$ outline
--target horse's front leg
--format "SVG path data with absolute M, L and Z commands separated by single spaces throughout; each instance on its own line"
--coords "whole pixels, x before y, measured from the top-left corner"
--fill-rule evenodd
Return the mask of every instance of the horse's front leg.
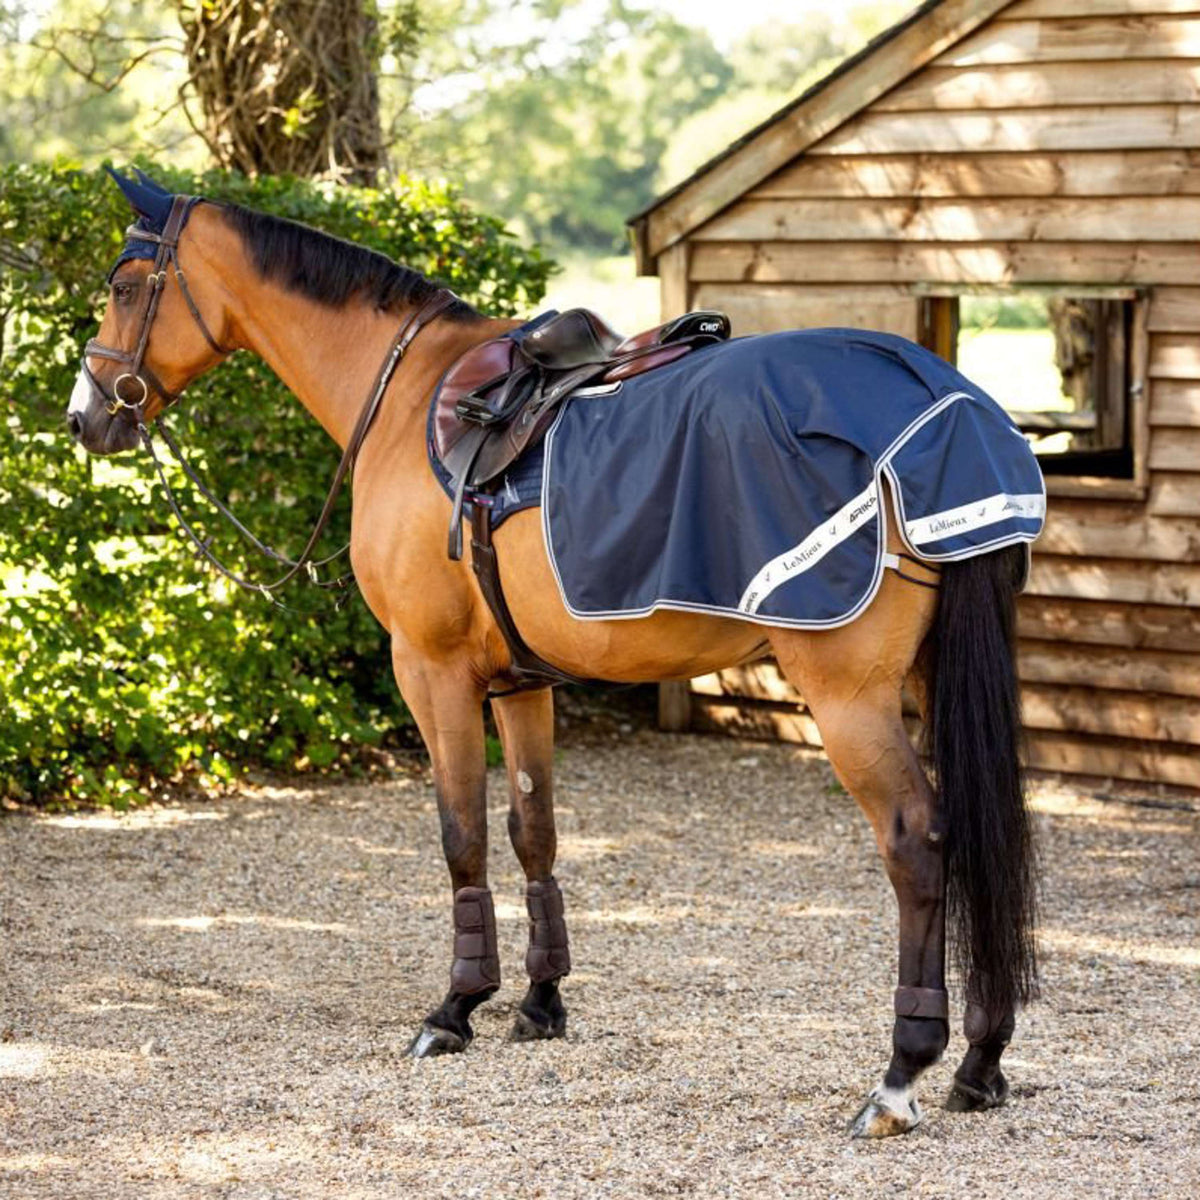
M 407 1051 L 415 1058 L 463 1051 L 474 1036 L 469 1017 L 477 1006 L 496 992 L 501 979 L 493 901 L 487 882 L 486 758 L 482 711 L 484 689 L 466 668 L 445 665 L 411 668 L 396 655 L 395 670 L 402 694 L 413 714 L 431 756 L 444 851 L 453 890 L 453 955 L 449 990 L 442 1004 L 427 1017 Z
M 513 1040 L 524 1041 L 564 1036 L 567 1016 L 559 992 L 559 981 L 570 971 L 570 953 L 561 891 L 553 875 L 556 850 L 552 789 L 554 714 L 552 691 L 545 689 L 495 699 L 492 706 L 505 754 L 511 797 L 508 825 L 511 841 L 526 877 L 526 904 L 530 922 L 526 966 L 531 983 L 518 1012 L 512 1033 Z

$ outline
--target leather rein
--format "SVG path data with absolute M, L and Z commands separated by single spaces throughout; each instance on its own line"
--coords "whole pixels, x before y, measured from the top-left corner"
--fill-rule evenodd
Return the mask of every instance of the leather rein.
M 303 571 L 318 588 L 343 590 L 353 579 L 352 571 L 330 580 L 319 580 L 315 570 L 348 552 L 349 543 L 324 559 L 314 559 L 315 547 L 332 517 L 337 498 L 369 432 L 398 365 L 417 334 L 459 299 L 451 290 L 440 288 L 420 307 L 407 316 L 395 334 L 340 459 L 316 523 L 298 559 L 282 555 L 255 537 L 200 480 L 163 424 L 156 419 L 156 425 L 168 449 L 197 489 L 261 552 L 287 568 L 283 575 L 269 583 L 254 582 L 223 565 L 210 550 L 210 540 L 201 537 L 184 516 L 157 453 L 144 414 L 151 387 L 164 402 L 164 410 L 176 404 L 182 394 L 169 392 L 144 362 L 152 326 L 160 305 L 170 266 L 192 317 L 211 348 L 224 358 L 233 350 L 222 347 L 212 335 L 192 297 L 178 259 L 178 238 L 198 197 L 176 196 L 162 234 L 131 226 L 126 237 L 158 244 L 148 281 L 150 291 L 135 349 L 131 352 L 107 346 L 92 338 L 84 348 L 83 370 L 92 387 L 102 396 L 107 395 L 87 365 L 88 355 L 122 363 L 129 368 L 116 378 L 106 409 L 112 416 L 134 421 L 141 440 L 151 458 L 175 519 L 203 558 L 221 575 L 242 588 L 260 593 L 278 608 L 288 608 L 273 595 Z M 141 386 L 141 396 L 130 400 L 121 395 L 121 383 L 128 378 Z

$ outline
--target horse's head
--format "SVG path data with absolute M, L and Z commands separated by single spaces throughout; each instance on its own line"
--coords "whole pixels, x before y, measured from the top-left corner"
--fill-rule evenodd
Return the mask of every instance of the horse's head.
M 110 171 L 138 218 L 127 231 L 125 244 L 108 277 L 111 292 L 97 337 L 86 345 L 81 370 L 70 399 L 66 420 L 72 436 L 93 454 L 111 454 L 137 446 L 139 426 L 150 421 L 176 400 L 185 386 L 228 353 L 218 341 L 226 319 L 217 281 L 200 279 L 204 271 L 183 272 L 181 258 L 191 267 L 200 260 L 185 251 L 182 235 L 197 199 L 168 193 L 139 171 L 137 183 Z

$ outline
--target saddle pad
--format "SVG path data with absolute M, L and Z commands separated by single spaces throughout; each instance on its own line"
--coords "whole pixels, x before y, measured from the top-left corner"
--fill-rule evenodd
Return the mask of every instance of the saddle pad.
M 889 513 L 881 510 L 881 482 L 885 473 L 898 500 L 902 538 L 915 556 L 932 562 L 965 558 L 1038 537 L 1044 523 L 1045 493 L 1041 472 L 1026 441 L 1000 406 L 935 354 L 898 336 L 848 329 L 818 329 L 739 339 L 703 350 L 605 393 L 569 398 L 546 440 L 541 513 L 548 552 L 567 610 L 582 619 L 641 617 L 659 608 L 708 612 L 771 625 L 831 627 L 850 621 L 869 604 L 881 584 Z

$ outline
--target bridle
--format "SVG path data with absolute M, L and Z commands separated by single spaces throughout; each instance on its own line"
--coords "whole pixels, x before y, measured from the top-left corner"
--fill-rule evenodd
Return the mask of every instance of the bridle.
M 102 397 L 106 394 L 86 363 L 91 355 L 124 364 L 129 368 L 115 379 L 106 409 L 112 417 L 124 411 L 130 413 L 139 425 L 143 422 L 145 405 L 152 387 L 167 408 L 179 401 L 180 393 L 169 392 L 144 361 L 152 327 L 160 306 L 170 267 L 193 319 L 210 347 L 221 357 L 226 357 L 233 351 L 220 345 L 207 326 L 192 296 L 178 258 L 178 239 L 192 210 L 200 201 L 199 197 L 180 195 L 174 197 L 170 212 L 161 234 L 135 225 L 126 230 L 127 239 L 155 243 L 157 247 L 151 272 L 147 279 L 149 291 L 136 344 L 132 352 L 107 346 L 95 339 L 89 340 L 84 349 L 83 372 L 91 385 Z M 121 384 L 126 378 L 141 386 L 141 395 L 135 399 L 127 399 L 121 395 Z
M 287 608 L 273 594 L 305 570 L 316 587 L 341 591 L 354 579 L 352 571 L 331 580 L 320 580 L 315 570 L 347 553 L 349 544 L 320 561 L 314 560 L 315 547 L 333 515 L 336 500 L 366 438 L 399 363 L 418 332 L 459 300 L 451 290 L 439 287 L 425 303 L 406 317 L 395 334 L 341 457 L 315 525 L 299 557 L 294 560 L 272 549 L 253 535 L 195 474 L 164 425 L 155 422 L 166 446 L 195 486 L 259 551 L 288 569 L 271 583 L 254 582 L 227 568 L 211 551 L 209 540 L 201 537 L 184 516 L 158 456 L 144 414 L 151 387 L 169 409 L 182 395 L 168 391 L 144 361 L 151 331 L 166 286 L 168 266 L 172 271 L 191 315 L 211 348 L 223 358 L 233 353 L 215 340 L 193 299 L 178 260 L 178 240 L 191 211 L 201 198 L 176 195 L 161 234 L 134 225 L 125 232 L 128 239 L 155 243 L 157 247 L 148 281 L 150 289 L 135 349 L 131 352 L 89 340 L 84 349 L 83 370 L 91 385 L 102 397 L 107 395 L 86 364 L 88 355 L 123 363 L 129 368 L 116 378 L 106 409 L 111 416 L 135 421 L 138 434 L 151 459 L 174 516 L 201 556 L 220 574 L 242 588 L 260 593 L 278 608 Z M 141 385 L 141 395 L 133 400 L 120 396 L 120 384 L 127 378 Z

